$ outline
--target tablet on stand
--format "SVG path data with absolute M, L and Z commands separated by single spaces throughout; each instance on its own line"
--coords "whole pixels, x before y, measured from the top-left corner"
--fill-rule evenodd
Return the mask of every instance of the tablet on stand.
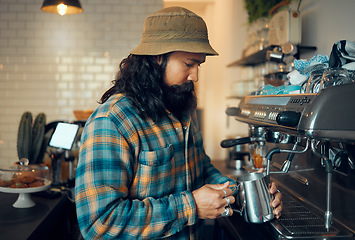
M 74 182 L 74 178 L 73 165 L 74 157 L 70 156 L 69 152 L 72 148 L 74 142 L 79 129 L 79 125 L 71 123 L 65 123 L 62 122 L 58 123 L 52 136 L 49 143 L 49 146 L 54 147 L 58 149 L 58 155 L 52 158 L 52 181 L 53 185 L 60 185 L 61 161 L 57 161 L 62 155 L 64 151 L 65 160 L 69 162 L 69 176 L 68 183 L 70 186 Z

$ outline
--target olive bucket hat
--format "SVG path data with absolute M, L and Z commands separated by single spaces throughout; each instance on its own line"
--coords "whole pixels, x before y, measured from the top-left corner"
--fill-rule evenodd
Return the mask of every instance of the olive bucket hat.
M 144 23 L 143 35 L 140 43 L 136 48 L 131 51 L 131 54 L 140 55 L 159 55 L 175 51 L 181 51 L 197 53 L 204 53 L 207 55 L 219 55 L 209 44 L 208 35 L 206 24 L 202 18 L 189 10 L 181 7 L 169 7 L 156 12 L 152 15 L 148 16 Z

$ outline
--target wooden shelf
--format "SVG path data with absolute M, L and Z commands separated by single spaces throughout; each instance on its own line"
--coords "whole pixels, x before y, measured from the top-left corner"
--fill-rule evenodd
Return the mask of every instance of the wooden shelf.
M 248 56 L 242 58 L 227 65 L 227 67 L 244 66 L 252 66 L 260 64 L 266 62 L 266 58 L 265 58 L 267 50 L 271 50 L 276 46 L 268 46 L 268 47 L 262 50 Z

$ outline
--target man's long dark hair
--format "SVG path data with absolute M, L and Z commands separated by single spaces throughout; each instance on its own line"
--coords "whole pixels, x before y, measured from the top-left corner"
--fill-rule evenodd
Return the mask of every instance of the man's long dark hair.
M 157 56 L 135 55 L 130 55 L 121 62 L 119 68 L 116 78 L 112 82 L 114 85 L 103 94 L 100 100 L 100 103 L 105 103 L 113 94 L 122 93 L 132 101 L 136 111 L 137 111 L 142 118 L 150 118 L 156 122 L 164 115 L 166 114 L 163 98 L 163 88 L 162 90 L 164 76 L 167 63 L 170 53 L 161 55 L 161 64 L 158 64 L 156 60 Z

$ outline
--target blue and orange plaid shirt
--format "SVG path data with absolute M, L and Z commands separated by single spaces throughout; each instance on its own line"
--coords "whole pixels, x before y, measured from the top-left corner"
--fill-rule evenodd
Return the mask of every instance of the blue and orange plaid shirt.
M 202 136 L 197 126 L 196 118 L 190 116 L 185 118 L 181 122 L 170 113 L 159 123 L 143 119 L 135 112 L 131 102 L 122 93 L 113 96 L 96 110 L 88 120 L 82 134 L 82 141 L 76 175 L 75 197 L 78 221 L 84 239 L 158 239 L 162 238 L 183 239 L 195 239 L 198 234 L 198 218 L 192 191 L 197 189 L 208 183 L 215 184 L 230 181 L 235 184 L 233 180 L 222 175 L 211 163 L 203 148 Z

